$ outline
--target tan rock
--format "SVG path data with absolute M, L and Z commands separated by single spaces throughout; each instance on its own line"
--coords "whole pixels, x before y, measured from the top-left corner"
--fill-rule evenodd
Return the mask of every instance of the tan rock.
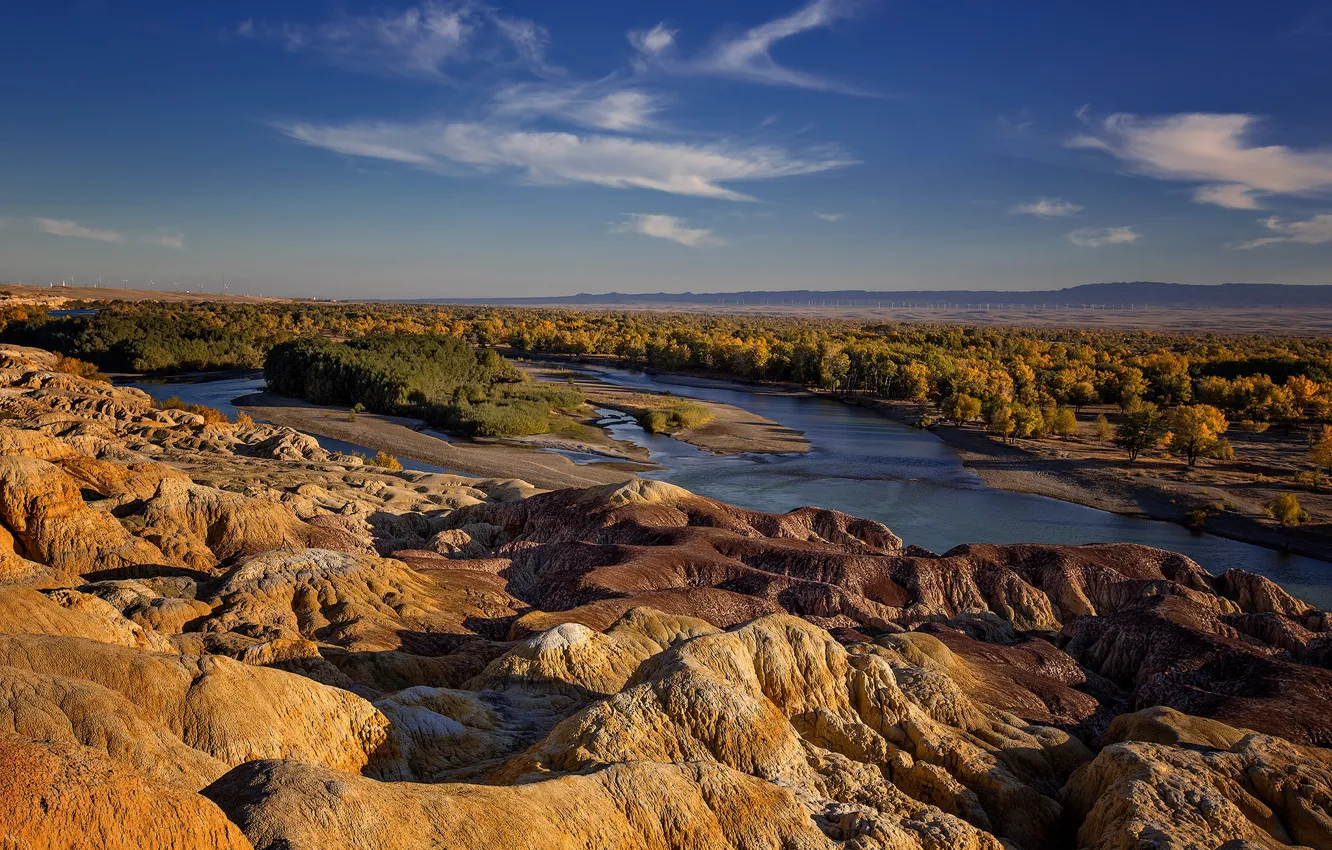
M 0 846 L 22 850 L 206 850 L 251 850 L 252 845 L 215 804 L 201 795 L 159 781 L 111 761 L 90 748 L 12 737 L 0 737 Z

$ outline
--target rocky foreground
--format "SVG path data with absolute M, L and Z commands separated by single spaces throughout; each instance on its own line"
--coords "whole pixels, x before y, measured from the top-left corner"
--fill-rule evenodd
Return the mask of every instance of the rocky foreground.
M 884 525 L 810 507 L 779 516 L 743 511 L 655 481 L 543 494 L 522 483 L 380 470 L 325 451 L 301 433 L 264 425 L 210 425 L 193 413 L 156 409 L 145 394 L 59 373 L 45 351 L 0 347 L 0 846 L 23 848 L 376 848 L 652 848 L 932 848 L 1332 848 L 1332 635 L 1327 618 L 1260 577 L 1232 570 L 1214 578 L 1186 557 L 1138 546 L 963 546 L 941 556 L 903 545 Z

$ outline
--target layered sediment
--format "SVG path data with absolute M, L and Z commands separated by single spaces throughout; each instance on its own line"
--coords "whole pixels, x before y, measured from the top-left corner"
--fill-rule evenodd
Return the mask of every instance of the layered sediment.
M 324 450 L 304 434 L 270 425 L 209 423 L 195 413 L 157 409 L 145 394 L 59 373 L 46 352 L 0 346 L 0 843 L 17 847 L 310 848 L 859 848 L 947 848 L 1332 847 L 1332 679 L 1329 619 L 1264 578 L 1234 570 L 1215 577 L 1184 556 L 1140 546 L 965 545 L 938 556 L 906 545 L 884 525 L 813 507 L 778 515 L 746 511 L 650 480 L 544 493 L 522 482 L 383 470 Z

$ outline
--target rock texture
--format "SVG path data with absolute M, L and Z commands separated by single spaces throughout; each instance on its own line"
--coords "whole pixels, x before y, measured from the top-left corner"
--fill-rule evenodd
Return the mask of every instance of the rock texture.
M 1214 577 L 1184 556 L 1138 546 L 968 545 L 937 555 L 904 543 L 883 525 L 812 507 L 774 516 L 738 509 L 656 481 L 544 494 L 522 483 L 389 471 L 325 451 L 303 434 L 257 423 L 208 423 L 196 413 L 157 409 L 145 394 L 57 372 L 53 355 L 0 345 L 0 846 L 413 850 L 488 847 L 641 850 L 1008 850 L 1332 847 L 1332 636 L 1327 617 L 1263 578 L 1234 570 Z

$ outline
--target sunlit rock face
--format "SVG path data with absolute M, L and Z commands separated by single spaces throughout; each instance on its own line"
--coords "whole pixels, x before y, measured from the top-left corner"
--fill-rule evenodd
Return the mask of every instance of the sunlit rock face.
M 1234 570 L 1214 578 L 1183 556 L 1138 546 L 966 546 L 938 556 L 907 546 L 883 525 L 812 507 L 774 516 L 737 509 L 655 481 L 543 494 L 522 483 L 381 470 L 326 451 L 300 433 L 264 425 L 207 424 L 198 414 L 155 409 L 144 394 L 52 371 L 54 357 L 35 350 L 0 346 L 0 730 L 0 846 L 426 850 L 477 848 L 989 850 L 1332 847 L 1328 618 L 1265 579 Z

